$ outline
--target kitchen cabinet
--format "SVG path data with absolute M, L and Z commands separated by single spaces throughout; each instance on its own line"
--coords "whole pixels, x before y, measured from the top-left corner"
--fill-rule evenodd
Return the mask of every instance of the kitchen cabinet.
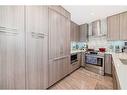
M 81 55 L 81 66 L 84 67 L 85 67 L 85 52 L 82 52 Z
M 24 27 L 24 6 L 0 6 L 0 89 L 25 89 L 25 49 Z
M 49 5 L 48 7 L 53 10 L 57 12 L 62 15 L 68 19 L 71 19 L 71 14 L 62 7 L 63 6 L 57 5 Z
M 107 28 L 108 28 L 107 37 L 108 40 L 119 40 L 120 38 L 120 31 L 119 33 L 120 29 L 120 20 L 119 13 L 118 15 L 114 15 L 107 18 L 107 25 L 108 23 Z
M 115 64 L 112 60 L 112 72 L 113 84 L 113 89 L 117 89 L 115 90 L 121 89 L 119 82 L 119 81 L 116 70 L 114 64 Z
M 71 21 L 71 32 L 70 37 L 71 35 L 71 41 L 78 42 L 79 42 L 80 36 L 79 25 L 78 25 L 75 23 Z
M 51 6 L 53 7 L 47 6 L 0 6 L 0 60 L 0 89 L 45 89 L 47 88 L 54 83 L 68 74 L 69 74 L 70 58 L 70 13 L 65 10 L 60 6 Z M 52 76 L 56 78 L 52 78 L 52 77 Z M 51 79 L 48 78 L 50 77 Z
M 62 56 L 71 54 L 70 53 L 70 21 L 60 14 L 51 9 L 49 11 L 49 48 L 50 46 L 49 53 L 49 59 L 56 58 Z
M 26 6 L 26 89 L 46 89 L 48 86 L 48 7 L 44 6 Z
M 81 53 L 79 53 L 81 52 L 77 53 L 77 61 L 73 63 L 71 63 L 70 70 L 70 72 L 72 72 L 77 69 L 81 66 Z
M 62 13 L 60 13 L 55 10 L 51 8 L 49 8 L 49 86 L 53 85 L 56 82 L 62 78 L 66 75 L 69 74 L 70 58 L 70 20 L 66 17 L 62 15 L 60 14 Z
M 105 60 L 105 74 L 111 75 L 111 69 L 112 59 L 112 55 L 110 54 L 105 54 L 104 58 Z
M 107 21 L 108 25 L 108 31 L 107 36 L 108 40 L 127 40 L 126 34 L 127 34 L 126 30 L 127 30 L 126 26 L 127 24 L 127 12 L 124 12 L 122 13 L 108 17 Z
M 125 13 L 121 13 L 120 16 L 120 40 L 127 40 L 127 35 L 126 37 L 127 33 L 127 12 L 123 12 Z
M 69 65 L 67 65 L 71 63 L 69 63 L 70 59 L 68 56 L 61 56 L 63 57 L 56 58 L 49 60 L 49 86 L 53 85 L 55 83 L 64 77 L 68 74 L 69 74 Z
M 101 36 L 101 21 L 99 20 L 92 22 L 92 36 Z
M 81 25 L 80 26 L 80 42 L 84 42 L 88 41 L 88 27 L 89 29 L 88 24 L 83 24 Z

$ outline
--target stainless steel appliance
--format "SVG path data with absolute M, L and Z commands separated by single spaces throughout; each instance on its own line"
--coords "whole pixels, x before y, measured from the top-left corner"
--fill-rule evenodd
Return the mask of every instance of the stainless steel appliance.
M 127 53 L 127 42 L 125 42 L 124 45 L 124 52 Z
M 72 64 L 78 61 L 77 54 L 78 53 L 73 53 L 75 54 L 71 54 L 71 64 Z
M 83 63 L 86 69 L 94 72 L 99 74 L 104 75 L 104 53 L 100 53 L 96 52 L 95 53 L 91 52 L 93 53 L 84 53 L 84 59 L 83 57 L 84 62 L 83 60 L 84 63 Z

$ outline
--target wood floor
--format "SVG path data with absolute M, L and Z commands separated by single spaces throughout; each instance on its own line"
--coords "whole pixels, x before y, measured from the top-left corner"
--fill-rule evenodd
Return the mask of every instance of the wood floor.
M 56 84 L 49 88 L 51 90 L 71 90 L 75 89 L 76 90 L 81 90 L 79 89 L 84 90 L 82 89 L 87 90 L 96 90 L 94 89 L 99 90 L 112 90 L 113 88 L 112 77 L 106 76 L 102 76 L 98 74 L 94 73 L 84 69 L 85 68 L 80 68 L 74 72 L 73 73 L 62 80 L 60 81 Z

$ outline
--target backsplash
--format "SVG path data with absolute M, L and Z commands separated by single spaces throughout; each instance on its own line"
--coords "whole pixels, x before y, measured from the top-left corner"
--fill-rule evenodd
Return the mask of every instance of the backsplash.
M 88 43 L 88 48 L 90 48 L 98 50 L 98 48 L 102 48 L 100 47 L 104 48 L 108 48 L 111 43 L 106 40 L 106 36 L 104 36 L 100 37 L 102 36 L 98 37 L 94 38 L 96 37 L 90 37 L 88 42 L 87 45 Z
M 120 50 L 123 48 L 124 44 L 125 41 L 108 41 L 106 40 L 106 36 L 101 36 L 103 37 L 90 38 L 88 43 L 86 44 L 88 44 L 88 48 L 90 48 L 98 50 L 98 48 L 106 48 L 106 51 L 110 51 L 115 52 L 115 47 L 118 46 L 119 46 Z
M 119 47 L 120 50 L 123 48 L 124 44 L 125 41 L 107 41 L 107 36 L 106 38 L 107 30 L 107 20 L 106 19 L 102 19 L 101 22 L 101 30 L 102 34 L 105 34 L 102 36 L 95 37 L 91 36 L 91 28 L 89 23 L 89 41 L 87 42 L 81 42 L 75 43 L 77 42 L 71 42 L 71 50 L 80 49 L 82 49 L 86 47 L 87 44 L 88 46 L 88 48 L 92 48 L 93 49 L 98 50 L 98 48 L 106 48 L 106 51 L 111 52 L 109 51 L 115 52 L 115 47 Z
M 71 50 L 76 50 L 77 49 L 82 50 L 82 49 L 86 48 L 86 43 L 84 42 L 71 42 Z

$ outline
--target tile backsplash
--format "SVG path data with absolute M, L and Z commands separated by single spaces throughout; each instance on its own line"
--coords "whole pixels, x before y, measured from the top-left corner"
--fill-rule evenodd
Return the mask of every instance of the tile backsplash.
M 106 51 L 110 51 L 115 52 L 115 47 L 118 46 L 119 46 L 120 50 L 123 48 L 124 44 L 125 41 L 107 41 L 107 40 L 106 36 L 102 36 L 102 37 L 91 38 L 93 37 L 90 38 L 88 43 L 86 44 L 88 44 L 88 48 L 92 48 L 98 50 L 98 48 L 106 48 Z
M 71 42 L 71 50 L 76 50 L 77 49 L 81 50 L 85 48 L 86 47 L 86 43 L 84 42 Z
M 115 48 L 118 47 L 119 47 L 120 50 L 123 48 L 124 44 L 125 41 L 107 41 L 107 35 L 106 37 L 107 31 L 107 20 L 106 19 L 102 19 L 101 22 L 101 31 L 103 35 L 104 36 L 98 36 L 94 37 L 91 35 L 92 27 L 91 29 L 91 24 L 89 24 L 89 41 L 87 42 L 81 42 L 75 43 L 77 42 L 71 42 L 71 50 L 80 49 L 82 49 L 86 47 L 87 44 L 88 46 L 88 48 L 92 48 L 93 49 L 98 50 L 98 48 L 106 48 L 106 51 L 110 51 L 115 52 Z
M 71 50 L 81 49 L 79 50 L 81 50 L 87 47 L 85 46 L 88 45 L 88 49 L 89 48 L 97 50 L 100 48 L 106 48 L 106 51 L 111 52 L 115 52 L 115 47 L 118 46 L 119 46 L 120 50 L 123 48 L 124 44 L 125 41 L 108 41 L 107 42 L 106 37 L 100 37 L 96 38 L 92 38 L 91 40 L 88 40 L 90 41 L 86 43 L 84 42 L 71 42 Z

